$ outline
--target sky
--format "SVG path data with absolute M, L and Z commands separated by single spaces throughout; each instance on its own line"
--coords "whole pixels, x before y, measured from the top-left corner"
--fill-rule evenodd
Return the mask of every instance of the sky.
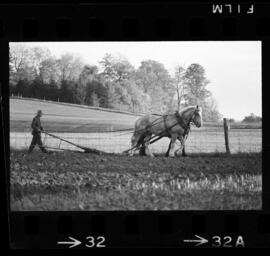
M 99 65 L 99 61 L 108 53 L 118 56 L 125 56 L 134 67 L 139 67 L 141 61 L 151 59 L 162 63 L 172 75 L 176 66 L 180 65 L 186 68 L 193 63 L 198 63 L 205 68 L 206 76 L 210 83 L 206 88 L 211 92 L 213 97 L 217 102 L 219 112 L 225 117 L 240 120 L 251 113 L 262 116 L 261 83 L 261 41 L 185 41 L 167 42 L 162 41 L 158 42 L 45 42 L 25 43 L 30 46 L 47 47 L 56 58 L 65 53 L 72 53 L 80 55 L 85 63 L 92 65 Z

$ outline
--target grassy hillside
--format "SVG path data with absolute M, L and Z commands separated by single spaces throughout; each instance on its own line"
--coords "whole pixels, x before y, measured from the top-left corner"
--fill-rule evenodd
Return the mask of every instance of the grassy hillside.
M 119 129 L 132 128 L 138 116 L 134 115 L 104 111 L 80 107 L 81 106 L 73 106 L 56 103 L 25 99 L 10 99 L 10 131 L 16 131 L 18 132 L 29 131 L 32 119 L 35 115 L 37 110 L 41 109 L 44 114 L 42 118 L 42 123 L 44 128 L 49 131 L 56 132 L 92 132 L 114 130 Z
M 40 100 L 22 99 L 10 99 L 10 131 L 23 132 L 29 132 L 32 119 L 35 115 L 37 110 L 41 109 L 44 114 L 42 118 L 42 122 L 45 129 L 52 132 L 98 132 L 116 130 L 129 128 L 133 128 L 135 122 L 139 117 L 139 115 L 113 112 L 114 111 L 109 109 L 106 111 L 88 108 L 86 106 L 49 102 Z M 262 127 L 262 123 L 252 123 L 248 124 L 244 123 L 232 123 L 230 125 L 232 129 L 257 129 Z M 203 126 L 199 131 L 219 128 L 223 129 L 223 122 L 218 123 L 204 122 Z

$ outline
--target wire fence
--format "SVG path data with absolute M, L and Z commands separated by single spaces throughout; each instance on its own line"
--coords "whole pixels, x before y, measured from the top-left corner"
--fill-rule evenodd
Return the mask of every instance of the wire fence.
M 131 147 L 130 140 L 131 140 L 132 132 L 103 132 L 97 133 L 91 132 L 93 133 L 53 133 L 56 135 L 81 146 L 83 146 L 96 149 L 110 153 L 121 153 Z M 210 123 L 201 128 L 192 127 L 191 131 L 186 142 L 186 153 L 199 153 L 226 152 L 224 131 L 224 127 L 222 123 Z M 231 125 L 228 130 L 229 148 L 231 153 L 244 153 L 261 152 L 262 150 L 262 131 L 261 127 L 253 127 L 237 125 Z M 10 132 L 10 147 L 13 149 L 25 149 L 29 147 L 32 137 L 31 133 L 19 132 Z M 60 150 L 62 149 L 75 150 L 81 150 L 74 146 L 55 138 L 42 134 L 43 144 L 49 148 Z M 169 143 L 169 138 L 163 138 L 150 146 L 153 153 L 166 153 Z M 180 148 L 180 142 L 178 142 L 176 147 Z

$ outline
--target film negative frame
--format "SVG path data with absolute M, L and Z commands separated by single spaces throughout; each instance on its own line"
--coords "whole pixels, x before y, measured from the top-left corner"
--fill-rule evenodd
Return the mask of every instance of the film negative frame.
M 86 253 L 94 249 L 102 249 L 102 236 L 106 239 L 106 248 L 172 248 L 195 247 L 197 243 L 184 243 L 183 239 L 194 238 L 198 240 L 204 238 L 209 241 L 215 236 L 220 238 L 220 245 L 207 242 L 196 247 L 236 247 L 236 242 L 240 235 L 243 239 L 246 247 L 269 247 L 270 241 L 270 192 L 269 183 L 270 179 L 268 158 L 270 146 L 269 141 L 269 124 L 267 120 L 269 105 L 267 97 L 267 87 L 270 82 L 267 73 L 270 62 L 270 4 L 258 3 L 241 3 L 242 12 L 238 14 L 238 4 L 231 4 L 232 12 L 225 8 L 223 13 L 214 14 L 211 6 L 216 3 L 169 4 L 117 4 L 45 5 L 3 5 L 0 9 L 0 46 L 1 56 L 0 61 L 1 69 L 0 73 L 3 131 L 5 161 L 1 164 L 7 171 L 2 173 L 1 186 L 3 198 L 0 202 L 9 210 L 9 172 L 9 105 L 8 98 L 9 71 L 8 62 L 9 56 L 8 45 L 10 41 L 162 41 L 169 41 L 242 40 L 262 40 L 262 74 L 263 118 L 263 211 L 146 211 L 110 212 L 12 212 L 8 211 L 2 220 L 4 225 L 9 233 L 7 243 L 9 249 L 62 249 L 57 242 L 72 237 L 84 242 L 74 248 Z M 85 246 L 92 238 L 95 244 L 90 248 Z M 248 13 L 252 4 L 254 9 L 254 13 Z

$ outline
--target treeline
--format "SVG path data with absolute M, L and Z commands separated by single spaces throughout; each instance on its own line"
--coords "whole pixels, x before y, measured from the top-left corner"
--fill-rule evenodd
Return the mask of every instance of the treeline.
M 124 110 L 136 112 L 155 113 L 166 113 L 175 111 L 185 106 L 198 104 L 203 107 L 203 117 L 205 121 L 215 121 L 219 120 L 221 116 L 218 111 L 217 105 L 210 92 L 206 88 L 209 83 L 206 77 L 205 70 L 200 64 L 194 63 L 187 67 L 177 66 L 172 77 L 163 64 L 153 60 L 143 60 L 137 69 L 125 57 L 117 57 L 107 54 L 101 59 L 98 66 L 89 65 L 83 62 L 79 55 L 67 53 L 62 55 L 58 58 L 52 55 L 48 49 L 39 47 L 27 47 L 23 44 L 12 44 L 10 47 L 10 95 L 20 95 L 24 97 L 37 98 L 79 104 L 83 104 Z
M 257 116 L 253 113 L 249 114 L 251 115 L 245 116 L 245 117 L 242 122 L 253 123 L 255 123 L 262 122 L 262 118 L 259 116 Z

